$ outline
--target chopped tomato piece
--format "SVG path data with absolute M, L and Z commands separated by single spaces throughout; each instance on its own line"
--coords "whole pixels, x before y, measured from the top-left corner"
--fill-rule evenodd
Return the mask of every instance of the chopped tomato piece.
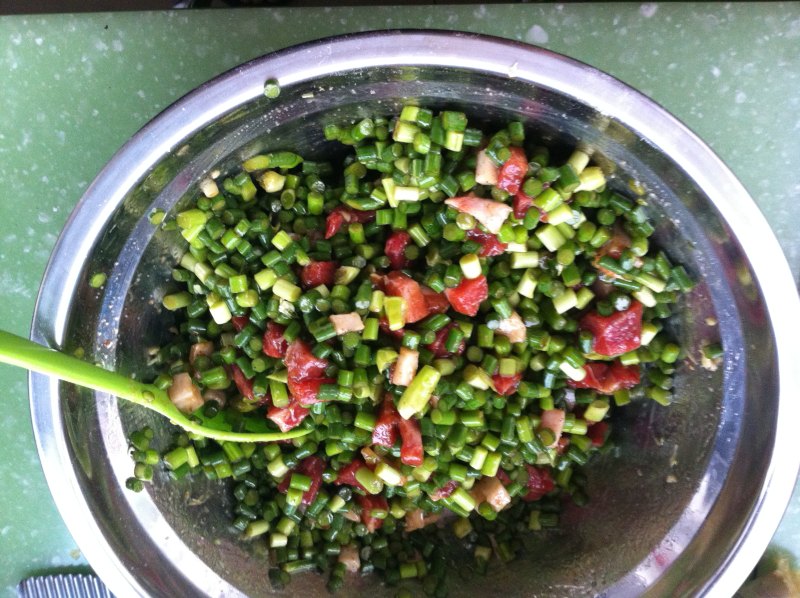
M 602 446 L 605 442 L 608 436 L 608 431 L 609 427 L 607 422 L 603 421 L 595 423 L 588 427 L 587 436 L 592 442 L 592 446 L 598 447 Z
M 335 235 L 342 227 L 346 223 L 354 222 L 365 223 L 372 221 L 375 217 L 375 212 L 371 210 L 363 211 L 353 209 L 347 206 L 339 205 L 326 217 L 326 224 L 325 239 L 328 239 Z
M 401 447 L 401 462 L 407 465 L 417 467 L 421 465 L 423 461 L 423 446 L 420 425 L 419 421 L 413 418 L 407 420 L 401 417 L 398 422 L 398 426 L 402 442 Z
M 590 362 L 583 365 L 583 368 L 586 373 L 585 377 L 579 381 L 568 379 L 567 382 L 572 388 L 589 388 L 602 391 L 604 387 L 604 383 L 608 373 L 609 365 L 604 362 Z
M 411 237 L 409 233 L 403 230 L 399 230 L 393 232 L 387 239 L 385 243 L 384 253 L 389 258 L 391 269 L 398 270 L 408 267 L 411 262 L 406 257 L 404 251 L 411 241 Z
M 496 474 L 496 476 L 503 484 L 507 486 L 511 483 L 511 480 L 506 471 L 501 468 L 499 468 Z
M 235 316 L 230 319 L 234 328 L 239 333 L 246 325 L 250 323 L 249 316 Z
M 397 438 L 397 427 L 400 420 L 402 419 L 397 411 L 394 403 L 390 396 L 386 396 L 382 402 L 376 423 L 372 433 L 372 443 L 391 448 L 394 444 Z
M 450 480 L 441 487 L 433 491 L 430 495 L 431 500 L 437 501 L 450 496 L 454 492 L 458 485 L 454 480 Z
M 361 520 L 367 528 L 369 533 L 373 533 L 383 525 L 383 518 L 374 517 L 372 513 L 375 510 L 388 511 L 389 507 L 387 500 L 383 495 L 356 495 L 356 499 L 361 508 Z
M 386 276 L 386 281 L 385 286 L 387 295 L 401 297 L 405 300 L 406 308 L 406 323 L 412 323 L 420 320 L 428 315 L 428 309 L 426 300 L 419 284 L 414 280 L 401 272 L 393 271 Z
M 468 240 L 475 241 L 481 244 L 481 250 L 478 255 L 481 257 L 490 257 L 500 255 L 505 252 L 507 245 L 499 241 L 496 236 L 490 233 L 484 232 L 477 228 L 466 231 L 466 237 Z
M 309 410 L 299 404 L 298 400 L 290 399 L 289 406 L 281 408 L 272 406 L 267 410 L 267 418 L 276 423 L 282 432 L 286 432 L 299 425 L 308 414 Z
M 528 161 L 523 149 L 519 147 L 514 146 L 509 148 L 511 153 L 510 157 L 506 161 L 500 168 L 498 179 L 496 186 L 501 189 L 513 195 L 517 193 L 528 169 Z
M 288 348 L 288 343 L 284 336 L 285 327 L 279 324 L 269 321 L 262 339 L 262 350 L 267 356 L 275 358 L 281 358 L 285 356 Z
M 301 405 L 305 407 L 312 405 L 319 402 L 318 397 L 321 385 L 326 384 L 335 384 L 336 380 L 332 378 L 311 378 L 303 380 L 297 380 L 289 377 L 288 382 L 288 389 L 291 395 L 298 400 Z
M 593 335 L 592 350 L 596 353 L 607 356 L 614 356 L 629 352 L 639 347 L 641 343 L 642 317 L 643 305 L 637 301 L 633 301 L 627 310 L 615 312 L 608 316 L 603 316 L 596 312 L 590 312 L 583 316 L 579 323 L 580 329 L 590 331 Z
M 426 304 L 429 314 L 445 313 L 450 307 L 450 305 L 443 293 L 438 293 L 426 286 L 421 285 L 421 290 L 425 298 Z
M 241 395 L 245 398 L 252 401 L 254 399 L 253 386 L 253 381 L 245 376 L 241 369 L 237 365 L 233 364 L 229 366 L 235 384 Z
M 474 316 L 477 314 L 480 303 L 488 298 L 488 284 L 485 276 L 481 274 L 478 278 L 472 279 L 464 278 L 455 288 L 449 288 L 444 291 L 447 298 L 454 310 L 465 315 Z
M 455 353 L 447 351 L 444 344 L 451 329 L 457 326 L 453 321 L 436 332 L 434 341 L 426 347 L 438 358 L 448 357 L 454 355 L 461 355 L 464 351 L 466 347 L 466 343 L 464 339 L 462 339 Z
M 360 457 L 355 459 L 347 465 L 341 468 L 338 472 L 337 478 L 334 483 L 337 485 L 348 485 L 364 489 L 364 488 L 357 479 L 355 475 L 358 470 L 367 466 L 363 460 Z
M 515 194 L 512 205 L 514 217 L 519 220 L 523 219 L 533 204 L 533 198 L 527 195 L 520 190 Z
M 629 389 L 640 383 L 640 371 L 639 366 L 634 364 L 627 366 L 616 360 L 610 367 L 606 381 L 606 385 L 605 389 L 608 394 L 612 393 L 622 389 Z
M 587 376 L 581 381 L 568 380 L 568 384 L 574 388 L 590 388 L 605 394 L 611 394 L 619 390 L 631 388 L 640 383 L 640 370 L 638 365 L 624 366 L 618 360 L 610 364 L 603 362 L 590 362 L 583 366 Z
M 328 364 L 327 360 L 315 357 L 307 344 L 300 339 L 296 339 L 287 348 L 284 361 L 288 371 L 288 375 L 290 379 L 301 380 L 312 378 L 318 378 L 323 376 Z
M 307 289 L 323 285 L 330 287 L 334 285 L 334 275 L 337 265 L 335 261 L 312 261 L 307 265 L 302 267 L 300 271 L 300 278 L 302 286 Z
M 528 472 L 528 480 L 527 485 L 528 491 L 526 495 L 522 496 L 522 500 L 529 502 L 538 500 L 550 492 L 555 488 L 555 484 L 549 469 L 541 468 L 526 464 L 526 468 Z
M 344 217 L 340 211 L 333 211 L 326 217 L 326 224 L 325 239 L 329 239 L 338 233 L 344 223 Z
M 322 474 L 325 469 L 325 461 L 321 458 L 317 456 L 311 456 L 301 461 L 297 468 L 285 476 L 283 480 L 278 486 L 278 491 L 282 493 L 287 493 L 291 479 L 291 473 L 299 473 L 308 476 L 311 480 L 311 485 L 309 489 L 303 493 L 302 504 L 306 506 L 310 505 L 314 501 L 322 483 Z
M 461 196 L 452 198 L 445 200 L 445 204 L 455 208 L 459 211 L 470 214 L 487 229 L 490 233 L 497 234 L 512 211 L 511 207 L 501 202 L 493 200 L 479 198 L 471 196 Z
M 520 373 L 508 376 L 502 376 L 498 374 L 491 376 L 497 393 L 504 396 L 508 396 L 514 393 L 517 389 L 522 378 L 522 374 Z
M 379 327 L 382 332 L 388 335 L 401 340 L 405 333 L 405 331 L 403 328 L 396 330 L 391 330 L 389 326 L 388 319 L 384 316 L 379 317 Z

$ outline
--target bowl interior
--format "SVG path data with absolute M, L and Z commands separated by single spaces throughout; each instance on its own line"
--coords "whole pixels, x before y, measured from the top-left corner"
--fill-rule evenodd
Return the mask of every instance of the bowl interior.
M 421 65 L 414 66 L 372 65 L 332 70 L 314 78 L 286 82 L 276 100 L 257 95 L 232 105 L 222 117 L 185 133 L 179 143 L 161 151 L 142 177 L 125 189 L 84 256 L 76 256 L 71 265 L 77 272 L 71 300 L 60 320 L 50 320 L 40 308 L 39 328 L 45 339 L 64 338 L 67 348 L 81 347 L 99 363 L 142 378 L 152 375 L 147 350 L 168 339 L 171 315 L 161 308 L 161 296 L 176 288 L 169 272 L 181 254 L 176 234 L 150 224 L 149 215 L 157 208 L 172 216 L 198 194 L 198 182 L 213 170 L 230 171 L 245 158 L 263 151 L 289 148 L 309 157 L 336 157 L 340 150 L 323 139 L 322 125 L 374 114 L 390 114 L 410 98 L 425 106 L 461 108 L 485 127 L 515 119 L 525 122 L 528 138 L 567 152 L 580 142 L 594 152 L 595 159 L 613 172 L 612 184 L 626 190 L 632 180 L 646 188 L 648 208 L 657 226 L 656 239 L 673 261 L 683 263 L 699 285 L 680 305 L 670 325 L 690 355 L 676 377 L 675 402 L 668 409 L 642 399 L 618 413 L 615 439 L 620 449 L 597 460 L 588 470 L 590 502 L 585 508 L 567 507 L 560 528 L 534 538 L 529 556 L 505 566 L 495 563 L 486 577 L 476 576 L 454 544 L 451 595 L 489 595 L 501 587 L 507 596 L 693 593 L 706 587 L 738 541 L 759 498 L 765 471 L 769 469 L 778 398 L 775 343 L 755 275 L 742 249 L 708 195 L 683 169 L 636 129 L 566 92 L 490 69 Z M 126 492 L 124 482 L 133 469 L 126 448 L 126 434 L 147 423 L 165 443 L 169 433 L 164 422 L 110 397 L 61 385 L 41 401 L 50 400 L 77 501 L 83 501 L 117 566 L 117 593 L 131 588 L 152 595 L 277 595 L 268 582 L 266 548 L 262 542 L 242 543 L 228 526 L 232 498 L 229 485 L 200 479 L 171 482 L 160 474 L 144 494 Z M 726 349 L 724 366 L 713 372 L 699 364 L 700 346 L 719 339 Z M 347 583 L 343 594 L 394 595 L 369 575 Z M 308 573 L 295 579 L 284 595 L 325 592 L 323 577 Z M 230 80 L 211 84 L 196 95 L 211 104 L 230 91 Z M 236 80 L 266 80 L 267 67 L 239 70 Z M 104 289 L 91 289 L 87 280 L 98 271 L 109 275 Z M 580 66 L 599 81 L 602 75 Z M 158 122 L 147 131 L 157 136 Z M 146 143 L 142 133 L 133 143 Z

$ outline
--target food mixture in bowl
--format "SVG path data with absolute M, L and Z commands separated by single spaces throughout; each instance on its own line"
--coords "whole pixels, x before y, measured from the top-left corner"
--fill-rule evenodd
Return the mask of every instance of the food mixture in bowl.
M 266 541 L 269 548 L 269 580 L 283 587 L 295 571 L 324 571 L 331 592 L 345 584 L 347 572 L 378 572 L 390 584 L 417 577 L 430 596 L 447 593 L 446 560 L 439 547 L 458 538 L 471 552 L 480 573 L 496 558 L 507 563 L 525 548 L 528 537 L 559 525 L 559 508 L 566 500 L 581 507 L 588 501 L 583 470 L 598 452 L 613 450 L 612 411 L 639 399 L 669 406 L 674 368 L 683 352 L 663 328 L 675 302 L 693 286 L 688 274 L 649 241 L 654 229 L 638 189 L 614 190 L 589 153 L 578 148 L 562 156 L 530 138 L 519 121 L 486 131 L 469 126 L 465 113 L 406 105 L 399 114 L 326 125 L 325 138 L 351 147 L 342 163 L 312 162 L 289 150 L 251 156 L 232 176 L 204 179 L 197 202 L 162 225 L 177 228 L 189 246 L 172 275 L 183 288 L 164 297 L 163 306 L 178 313 L 178 335 L 157 354 L 164 371 L 156 380 L 180 409 L 211 425 L 244 431 L 268 422 L 274 431 L 305 430 L 303 438 L 265 444 L 219 442 L 180 433 L 163 455 L 151 447 L 152 431 L 139 429 L 129 437 L 136 465 L 127 487 L 139 491 L 162 465 L 173 477 L 231 478 L 235 505 L 230 522 L 245 540 Z M 719 347 L 708 346 L 706 359 L 719 360 Z

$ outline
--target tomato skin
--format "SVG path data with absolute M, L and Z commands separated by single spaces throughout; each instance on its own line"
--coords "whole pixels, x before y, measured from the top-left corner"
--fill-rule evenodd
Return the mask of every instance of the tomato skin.
M 322 285 L 329 287 L 333 286 L 334 282 L 334 275 L 337 268 L 337 263 L 333 261 L 312 261 L 307 265 L 302 267 L 300 271 L 300 278 L 303 288 L 308 289 Z
M 528 491 L 526 495 L 522 496 L 522 500 L 529 502 L 538 500 L 550 492 L 555 488 L 555 484 L 549 469 L 540 468 L 527 464 L 525 465 L 529 475 L 527 485 Z
M 389 506 L 386 498 L 381 495 L 356 495 L 356 499 L 361 507 L 361 520 L 367 528 L 368 532 L 372 533 L 378 529 L 383 525 L 383 519 L 378 518 L 371 515 L 373 509 L 388 511 Z
M 344 217 L 340 211 L 333 211 L 327 216 L 326 221 L 325 239 L 329 239 L 338 233 L 344 223 Z
M 520 373 L 508 376 L 503 376 L 499 374 L 495 374 L 492 378 L 497 393 L 504 396 L 509 396 L 515 393 L 522 379 L 522 374 Z
M 389 258 L 390 266 L 393 270 L 398 270 L 406 268 L 412 263 L 407 259 L 404 252 L 406 248 L 411 242 L 411 237 L 409 233 L 403 230 L 399 230 L 393 232 L 387 239 L 385 243 L 384 253 Z
M 286 475 L 283 480 L 278 486 L 278 491 L 282 493 L 287 493 L 291 479 L 291 473 L 297 472 L 308 476 L 311 480 L 311 485 L 309 489 L 303 493 L 301 504 L 307 506 L 313 502 L 322 484 L 322 474 L 325 469 L 325 463 L 323 459 L 317 456 L 310 456 L 303 460 L 296 469 Z
M 290 377 L 287 384 L 290 394 L 299 401 L 302 406 L 306 407 L 321 401 L 317 399 L 321 385 L 326 384 L 335 384 L 336 380 L 332 378 L 312 378 L 301 380 L 296 380 Z
M 401 437 L 401 462 L 407 465 L 417 467 L 421 465 L 423 461 L 423 447 L 420 424 L 418 420 L 414 419 L 404 419 L 400 417 L 398 423 L 399 432 Z
M 610 394 L 622 389 L 628 389 L 633 387 L 640 383 L 640 369 L 638 365 L 623 366 L 619 361 L 615 361 L 610 367 L 606 381 L 605 391 Z
M 475 316 L 481 303 L 488 298 L 488 284 L 485 276 L 481 274 L 478 278 L 472 279 L 463 278 L 457 287 L 445 289 L 445 294 L 453 309 L 462 314 L 469 316 Z
M 500 255 L 506 251 L 507 245 L 499 241 L 496 236 L 490 233 L 481 231 L 477 228 L 467 230 L 466 235 L 467 240 L 475 241 L 481 244 L 481 250 L 478 254 L 479 257 L 490 257 Z
M 298 401 L 294 399 L 290 399 L 289 406 L 281 408 L 272 406 L 267 410 L 267 418 L 276 423 L 282 432 L 286 432 L 292 429 L 301 423 L 305 417 L 309 414 L 309 410 L 300 405 Z
M 406 323 L 412 323 L 420 320 L 428 315 L 428 309 L 426 300 L 420 285 L 410 277 L 398 271 L 394 271 L 389 273 L 386 277 L 385 287 L 387 295 L 401 297 L 405 300 L 406 308 Z
M 604 394 L 612 394 L 618 390 L 631 388 L 640 383 L 640 370 L 638 365 L 623 366 L 618 360 L 609 364 L 605 362 L 593 362 L 587 363 L 583 366 L 587 376 L 582 381 L 568 380 L 568 384 L 574 388 L 590 388 Z
M 523 149 L 519 147 L 513 146 L 509 148 L 512 156 L 500 167 L 498 178 L 497 187 L 513 195 L 517 193 L 528 169 L 528 161 Z
M 375 219 L 375 211 L 369 210 L 364 211 L 356 210 L 344 205 L 339 205 L 326 217 L 326 224 L 325 239 L 328 239 L 337 234 L 345 223 L 355 222 L 366 223 Z
M 240 332 L 246 325 L 250 323 L 249 316 L 235 316 L 231 318 L 232 324 L 236 332 Z
M 285 327 L 269 320 L 262 339 L 262 350 L 266 356 L 277 358 L 281 358 L 286 354 L 288 347 L 288 342 L 284 337 Z
M 595 423 L 588 427 L 587 433 L 587 437 L 592 441 L 592 445 L 596 447 L 602 447 L 606 440 L 608 435 L 608 423 L 604 421 L 600 421 Z
M 511 480 L 507 473 L 500 467 L 497 472 L 495 477 L 499 479 L 504 486 L 508 486 L 511 482 Z
M 515 194 L 512 205 L 514 217 L 519 220 L 523 219 L 533 204 L 533 199 L 520 190 Z
M 450 496 L 454 492 L 458 485 L 454 480 L 450 480 L 441 487 L 433 491 L 429 496 L 433 501 L 437 501 Z
M 451 322 L 436 332 L 435 340 L 426 347 L 438 358 L 449 357 L 453 355 L 461 355 L 464 351 L 466 347 L 466 343 L 465 338 L 460 342 L 456 352 L 448 352 L 444 344 L 448 335 L 450 330 L 457 326 L 457 323 Z
M 443 293 L 438 293 L 426 286 L 421 285 L 421 290 L 424 296 L 429 315 L 434 314 L 445 313 L 450 307 L 450 305 Z
M 304 341 L 297 339 L 289 344 L 285 354 L 285 364 L 288 371 L 288 375 L 290 379 L 301 380 L 312 378 L 318 378 L 323 376 L 328 364 L 327 360 L 315 357 L 309 347 Z
M 376 423 L 372 433 L 372 443 L 389 448 L 393 447 L 397 438 L 397 426 L 400 419 L 401 419 L 391 398 L 387 396 L 382 402 Z
M 234 382 L 241 395 L 246 399 L 251 401 L 254 400 L 253 385 L 253 381 L 247 378 L 239 367 L 235 364 L 231 364 L 229 367 Z
M 637 301 L 633 301 L 627 310 L 615 312 L 608 316 L 603 316 L 596 312 L 589 312 L 582 317 L 579 323 L 580 330 L 586 330 L 593 334 L 592 350 L 596 353 L 607 356 L 616 356 L 633 350 L 639 347 L 641 343 L 642 317 L 643 305 Z
M 365 490 L 355 476 L 356 473 L 359 469 L 368 467 L 367 466 L 360 456 L 347 465 L 341 468 L 338 472 L 337 478 L 334 483 L 337 485 L 350 485 Z
M 401 328 L 397 330 L 391 330 L 389 324 L 388 319 L 384 316 L 379 317 L 379 329 L 385 334 L 391 337 L 398 339 L 402 339 L 405 333 L 405 329 Z
M 287 368 L 287 383 L 290 394 L 304 407 L 318 402 L 317 397 L 321 384 L 335 384 L 335 379 L 323 377 L 328 364 L 327 360 L 315 357 L 307 344 L 301 339 L 297 339 L 289 344 L 285 354 L 284 361 Z

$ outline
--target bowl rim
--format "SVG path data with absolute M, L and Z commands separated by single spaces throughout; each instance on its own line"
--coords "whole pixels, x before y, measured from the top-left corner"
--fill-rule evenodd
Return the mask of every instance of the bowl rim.
M 749 194 L 718 156 L 687 127 L 657 103 L 611 75 L 569 57 L 528 44 L 481 34 L 432 30 L 386 30 L 333 36 L 285 48 L 253 59 L 202 84 L 154 117 L 120 148 L 87 189 L 65 225 L 48 262 L 34 310 L 31 338 L 42 344 L 61 347 L 83 263 L 125 196 L 170 149 L 215 119 L 262 95 L 265 80 L 275 78 L 282 87 L 336 72 L 382 66 L 431 66 L 476 70 L 552 88 L 626 124 L 664 152 L 700 187 L 720 212 L 747 255 L 764 298 L 777 350 L 779 407 L 769 470 L 765 473 L 758 501 L 748 517 L 739 540 L 702 589 L 720 595 L 733 595 L 769 544 L 792 494 L 800 460 L 794 453 L 794 426 L 800 407 L 788 399 L 800 383 L 800 370 L 791 358 L 795 339 L 800 335 L 800 321 L 786 316 L 800 312 L 800 301 L 789 266 L 771 229 Z M 86 503 L 75 477 L 63 428 L 58 382 L 38 374 L 29 374 L 30 404 L 35 439 L 47 482 L 61 516 L 89 562 L 117 596 L 142 594 L 142 587 L 109 546 Z M 298 59 L 306 66 L 297 69 Z

